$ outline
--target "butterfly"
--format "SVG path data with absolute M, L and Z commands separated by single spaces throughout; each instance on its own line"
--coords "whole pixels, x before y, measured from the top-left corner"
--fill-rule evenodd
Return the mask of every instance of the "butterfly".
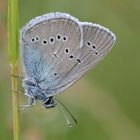
M 81 22 L 74 17 L 70 15 L 65 13 L 55 12 L 56 13 L 51 13 L 40 16 L 33 19 L 23 27 L 20 33 L 20 45 L 23 68 L 25 73 L 25 77 L 23 80 L 23 86 L 25 93 L 25 95 L 29 97 L 30 102 L 28 106 L 36 105 L 36 100 L 40 100 L 45 108 L 51 108 L 55 106 L 57 100 L 52 97 L 63 91 L 72 85 L 78 80 L 101 60 L 106 56 L 113 46 L 115 42 L 116 38 L 114 34 L 111 31 L 104 27 L 94 23 L 85 22 Z

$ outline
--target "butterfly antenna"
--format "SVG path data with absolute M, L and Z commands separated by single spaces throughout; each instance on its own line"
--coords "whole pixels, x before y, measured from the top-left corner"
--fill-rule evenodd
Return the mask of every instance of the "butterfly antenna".
M 68 125 L 69 125 L 70 129 L 72 127 L 72 123 L 71 123 L 63 109 L 64 108 L 69 114 L 75 123 L 76 124 L 78 124 L 78 121 L 77 120 L 73 115 L 64 104 L 60 101 L 56 99 L 54 100 L 58 103 L 59 103 L 61 111 L 62 111 L 66 120 Z M 62 107 L 63 107 L 63 108 L 62 109 Z
M 65 118 L 69 127 L 72 128 L 72 123 L 71 122 L 62 108 L 61 105 L 59 103 L 60 106 L 59 106 L 64 115 Z

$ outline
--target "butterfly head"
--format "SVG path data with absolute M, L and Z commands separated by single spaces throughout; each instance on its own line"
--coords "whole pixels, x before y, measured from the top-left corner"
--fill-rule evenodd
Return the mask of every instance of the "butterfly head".
M 45 101 L 44 100 L 43 107 L 47 108 L 51 108 L 55 107 L 56 103 L 57 104 L 53 98 L 54 97 L 48 97 Z
M 55 99 L 54 101 L 53 96 L 49 97 L 44 96 L 46 95 L 44 90 L 40 88 L 38 84 L 33 80 L 29 79 L 31 80 L 27 79 L 25 79 L 23 80 L 23 84 L 25 91 L 26 95 L 31 96 L 29 97 L 36 99 L 34 100 L 39 100 L 43 101 L 43 107 L 47 108 L 51 108 L 55 106 L 56 104 Z

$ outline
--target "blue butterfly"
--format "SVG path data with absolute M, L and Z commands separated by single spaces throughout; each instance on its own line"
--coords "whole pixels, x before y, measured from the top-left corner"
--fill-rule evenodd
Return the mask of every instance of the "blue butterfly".
M 23 82 L 23 86 L 25 91 L 25 95 L 29 97 L 30 101 L 29 106 L 35 105 L 36 100 L 40 100 L 45 108 L 50 108 L 55 106 L 57 100 L 53 98 L 53 96 L 63 91 L 73 84 L 78 80 L 89 70 L 95 66 L 98 62 L 104 58 L 111 49 L 116 39 L 115 35 L 110 31 L 106 28 L 96 24 L 85 22 L 81 22 L 77 19 L 68 14 L 56 12 L 57 13 L 52 13 L 46 14 L 42 16 L 37 17 L 29 22 L 26 26 L 22 28 L 20 36 L 20 43 L 21 53 L 25 75 Z

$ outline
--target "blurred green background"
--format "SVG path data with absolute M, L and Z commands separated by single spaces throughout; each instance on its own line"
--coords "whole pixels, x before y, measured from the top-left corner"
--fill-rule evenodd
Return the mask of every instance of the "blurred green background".
M 58 95 L 57 98 L 63 102 L 77 118 L 80 123 L 71 129 L 67 126 L 64 116 L 58 107 L 48 110 L 43 109 L 39 104 L 35 107 L 22 112 L 20 116 L 21 120 L 21 140 L 86 140 L 140 140 L 140 1 L 138 0 L 59 0 L 19 0 L 20 28 L 31 19 L 39 15 L 50 12 L 55 11 L 67 12 L 76 17 L 82 21 L 89 21 L 97 23 L 109 28 L 111 30 L 116 34 L 117 40 L 114 47 L 107 57 L 85 76 L 73 86 L 63 93 Z M 11 140 L 13 135 L 12 124 L 12 110 L 11 95 L 10 74 L 10 70 L 7 52 L 7 0 L 0 0 L 0 140 Z M 20 97 L 20 104 L 23 104 L 27 102 L 27 98 L 21 94 Z M 19 79 L 19 85 L 21 85 L 21 81 Z M 19 71 L 21 71 L 21 67 Z M 21 86 L 19 86 L 20 90 Z

